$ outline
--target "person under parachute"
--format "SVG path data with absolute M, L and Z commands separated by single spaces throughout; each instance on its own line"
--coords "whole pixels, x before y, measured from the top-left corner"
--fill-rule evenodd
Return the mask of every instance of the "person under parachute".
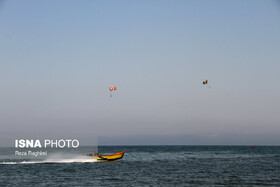
M 109 91 L 111 92 L 117 90 L 117 87 L 115 86 L 109 86 Z M 112 93 L 110 93 L 110 99 L 112 97 Z
M 208 80 L 203 80 L 202 84 L 203 82 L 203 85 L 207 85 L 208 84 Z M 211 88 L 211 86 L 208 87 Z

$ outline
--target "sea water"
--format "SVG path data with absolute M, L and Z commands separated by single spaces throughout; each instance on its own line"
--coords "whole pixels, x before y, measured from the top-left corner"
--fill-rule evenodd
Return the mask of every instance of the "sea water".
M 280 146 L 258 146 L 256 149 L 249 146 L 99 146 L 98 151 L 104 154 L 116 153 L 125 150 L 126 152 L 123 158 L 119 161 L 105 162 L 96 162 L 91 157 L 87 157 L 85 153 L 92 153 L 93 147 L 79 147 L 78 151 L 73 152 L 66 149 L 63 149 L 58 152 L 37 158 L 20 158 L 14 154 L 14 148 L 0 148 L 0 186 L 280 186 Z

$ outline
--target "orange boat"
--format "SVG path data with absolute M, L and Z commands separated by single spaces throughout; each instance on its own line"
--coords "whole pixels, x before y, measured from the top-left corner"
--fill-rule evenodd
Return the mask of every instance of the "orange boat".
M 117 160 L 122 158 L 125 152 L 126 151 L 123 151 L 121 152 L 109 155 L 100 155 L 99 153 L 95 153 L 94 155 L 94 159 L 99 160 L 105 160 L 110 161 Z

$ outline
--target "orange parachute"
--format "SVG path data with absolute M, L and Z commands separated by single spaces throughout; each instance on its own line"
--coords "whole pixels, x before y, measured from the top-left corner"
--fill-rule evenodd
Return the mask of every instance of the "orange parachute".
M 116 86 L 109 86 L 109 90 L 112 91 L 117 90 Z
M 118 90 L 117 89 L 117 87 L 115 86 L 109 86 L 109 88 L 110 92 L 112 91 Z M 112 96 L 112 94 L 110 93 L 110 99 Z

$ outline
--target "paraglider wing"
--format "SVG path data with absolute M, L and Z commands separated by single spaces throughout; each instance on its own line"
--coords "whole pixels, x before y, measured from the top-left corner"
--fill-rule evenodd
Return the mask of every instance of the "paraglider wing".
M 203 80 L 203 84 L 208 84 L 208 80 Z

